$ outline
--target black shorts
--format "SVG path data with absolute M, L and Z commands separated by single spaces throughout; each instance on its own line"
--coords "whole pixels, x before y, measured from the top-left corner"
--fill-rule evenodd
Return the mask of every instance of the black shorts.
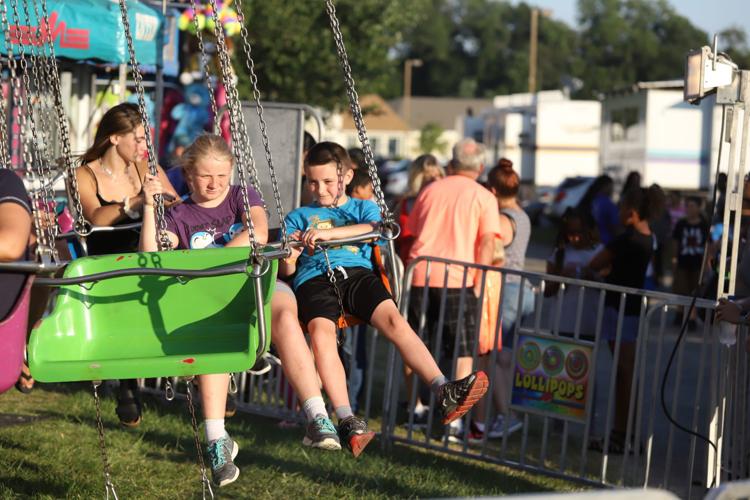
M 451 360 L 455 357 L 468 357 L 473 356 L 476 333 L 478 300 L 472 288 L 461 289 L 451 288 L 445 289 L 445 308 L 443 319 L 442 335 L 440 339 L 440 349 L 435 350 L 435 346 L 438 340 L 440 317 L 440 309 L 444 288 L 430 287 L 427 291 L 427 303 L 424 308 L 425 320 L 425 328 L 423 338 L 428 339 L 433 352 L 437 352 L 442 358 Z M 415 332 L 419 333 L 420 318 L 422 313 L 425 287 L 412 287 L 409 299 L 408 321 Z M 459 316 L 463 294 L 463 314 Z
M 380 278 L 374 271 L 362 267 L 344 268 L 336 267 L 334 271 L 336 279 L 336 285 L 340 292 L 343 305 L 345 312 L 369 323 L 375 309 L 385 300 L 392 300 L 391 294 L 387 291 Z M 299 317 L 303 324 L 307 325 L 313 319 L 323 317 L 337 323 L 341 313 L 335 290 L 327 275 L 320 275 L 304 282 L 295 292 L 298 301 Z

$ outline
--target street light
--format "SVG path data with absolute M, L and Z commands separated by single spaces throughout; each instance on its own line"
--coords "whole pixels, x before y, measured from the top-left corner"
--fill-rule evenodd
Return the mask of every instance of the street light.
M 403 100 L 403 116 L 408 128 L 411 129 L 410 119 L 411 117 L 411 101 L 412 71 L 412 67 L 421 67 L 424 62 L 420 59 L 407 59 L 404 63 L 404 77 Z

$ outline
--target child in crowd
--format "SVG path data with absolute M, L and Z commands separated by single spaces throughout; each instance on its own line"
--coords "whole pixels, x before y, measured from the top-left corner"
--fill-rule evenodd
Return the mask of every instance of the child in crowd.
M 703 218 L 701 209 L 702 201 L 699 197 L 689 196 L 684 203 L 686 216 L 678 221 L 673 232 L 676 248 L 675 256 L 673 260 L 675 266 L 674 270 L 673 293 L 681 295 L 692 295 L 699 281 L 705 245 L 709 237 L 709 229 L 708 222 Z M 688 327 L 694 328 L 696 312 L 693 308 Z
M 590 270 L 597 273 L 610 269 L 604 280 L 609 284 L 640 289 L 644 287 L 647 269 L 651 260 L 653 251 L 653 237 L 648 223 L 649 213 L 649 199 L 646 189 L 636 187 L 626 192 L 620 202 L 620 221 L 626 230 L 610 242 L 594 257 L 589 265 Z M 622 322 L 618 321 L 620 310 L 621 294 L 616 292 L 607 292 L 605 299 L 605 308 L 602 329 L 603 336 L 609 342 L 610 350 L 614 352 L 618 326 L 620 326 L 620 350 L 617 362 L 617 374 L 614 424 L 610 437 L 610 453 L 623 453 L 625 446 L 625 438 L 635 357 L 635 349 L 638 332 L 641 307 L 641 296 L 628 294 L 625 301 Z M 594 448 L 599 447 L 592 443 Z
M 354 170 L 351 182 L 346 186 L 346 195 L 361 200 L 369 200 L 373 198 L 374 192 L 372 183 L 367 170 L 365 169 L 358 168 Z
M 602 249 L 596 229 L 591 218 L 576 209 L 568 209 L 563 215 L 554 250 L 547 262 L 547 273 L 557 275 L 582 279 L 592 279 L 591 275 L 584 275 L 584 271 L 591 261 Z M 550 311 L 560 311 L 559 324 L 554 325 L 555 315 L 550 316 L 550 328 L 555 329 L 559 334 L 572 337 L 575 333 L 579 303 L 580 288 L 576 286 L 567 286 L 564 292 L 561 305 L 557 305 L 559 282 L 546 282 L 545 294 L 550 300 Z M 587 305 L 597 304 L 599 293 L 593 289 L 587 289 L 584 294 L 579 330 L 580 337 L 589 340 L 594 340 L 596 316 Z
M 330 248 L 324 252 L 315 247 L 317 242 L 353 237 L 372 231 L 381 221 L 377 205 L 369 200 L 352 199 L 345 194 L 344 186 L 351 182 L 353 175 L 348 154 L 339 144 L 323 142 L 316 145 L 309 151 L 305 161 L 305 172 L 309 188 L 315 199 L 314 204 L 296 209 L 286 216 L 287 230 L 292 237 L 304 243 L 309 251 L 297 252 L 282 264 L 280 272 L 290 274 L 297 271 L 293 285 L 298 300 L 300 318 L 310 334 L 316 365 L 325 390 L 333 405 L 339 424 L 339 437 L 355 456 L 359 455 L 374 436 L 368 429 L 365 421 L 355 416 L 351 410 L 343 365 L 337 351 L 337 323 L 344 310 L 375 327 L 398 348 L 404 360 L 436 394 L 444 425 L 465 414 L 486 393 L 488 382 L 484 372 L 476 372 L 461 380 L 448 382 L 423 343 L 398 311 L 395 303 L 378 276 L 373 271 L 370 246 L 366 243 Z M 330 271 L 335 279 L 335 283 L 327 276 Z
M 247 246 L 251 243 L 246 227 L 246 213 L 241 187 L 230 185 L 234 157 L 225 141 L 219 136 L 206 134 L 199 137 L 185 151 L 180 161 L 186 182 L 190 188 L 190 197 L 165 213 L 166 231 L 173 248 L 186 249 Z M 278 350 L 286 373 L 300 398 L 309 422 L 303 444 L 318 448 L 335 450 L 340 448 L 338 436 L 327 414 L 314 371 L 314 365 L 296 317 L 296 304 L 291 288 L 278 281 L 271 305 L 273 341 Z M 201 404 L 205 420 L 205 430 L 214 484 L 224 486 L 236 480 L 240 471 L 233 462 L 238 452 L 238 445 L 226 432 L 224 426 L 225 409 L 229 374 L 198 375 Z M 156 222 L 154 214 L 153 195 L 162 193 L 163 187 L 158 178 L 146 174 L 144 185 L 144 219 L 140 242 L 140 251 L 158 251 Z M 265 243 L 268 238 L 268 224 L 261 198 L 253 188 L 249 186 L 247 193 L 250 206 L 250 215 L 258 242 Z

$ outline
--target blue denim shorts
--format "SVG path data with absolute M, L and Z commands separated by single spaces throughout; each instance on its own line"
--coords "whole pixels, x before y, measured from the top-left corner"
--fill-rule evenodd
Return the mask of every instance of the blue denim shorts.
M 528 281 L 524 283 L 522 310 L 520 316 L 518 313 L 518 302 L 521 283 L 517 282 L 506 282 L 502 291 L 502 345 L 512 347 L 513 345 L 516 322 L 531 314 L 534 310 L 535 300 L 533 289 Z

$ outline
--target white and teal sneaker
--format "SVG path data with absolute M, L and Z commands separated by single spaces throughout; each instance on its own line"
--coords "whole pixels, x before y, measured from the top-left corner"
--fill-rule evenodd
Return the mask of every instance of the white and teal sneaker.
M 213 483 L 219 487 L 222 487 L 235 481 L 238 477 L 240 472 L 238 467 L 233 463 L 233 459 L 238 455 L 239 448 L 236 442 L 227 435 L 209 443 L 208 448 L 208 455 L 210 459 Z
M 329 418 L 321 414 L 316 416 L 313 420 L 308 423 L 303 441 L 303 445 L 326 450 L 341 450 L 340 440 L 335 427 Z

